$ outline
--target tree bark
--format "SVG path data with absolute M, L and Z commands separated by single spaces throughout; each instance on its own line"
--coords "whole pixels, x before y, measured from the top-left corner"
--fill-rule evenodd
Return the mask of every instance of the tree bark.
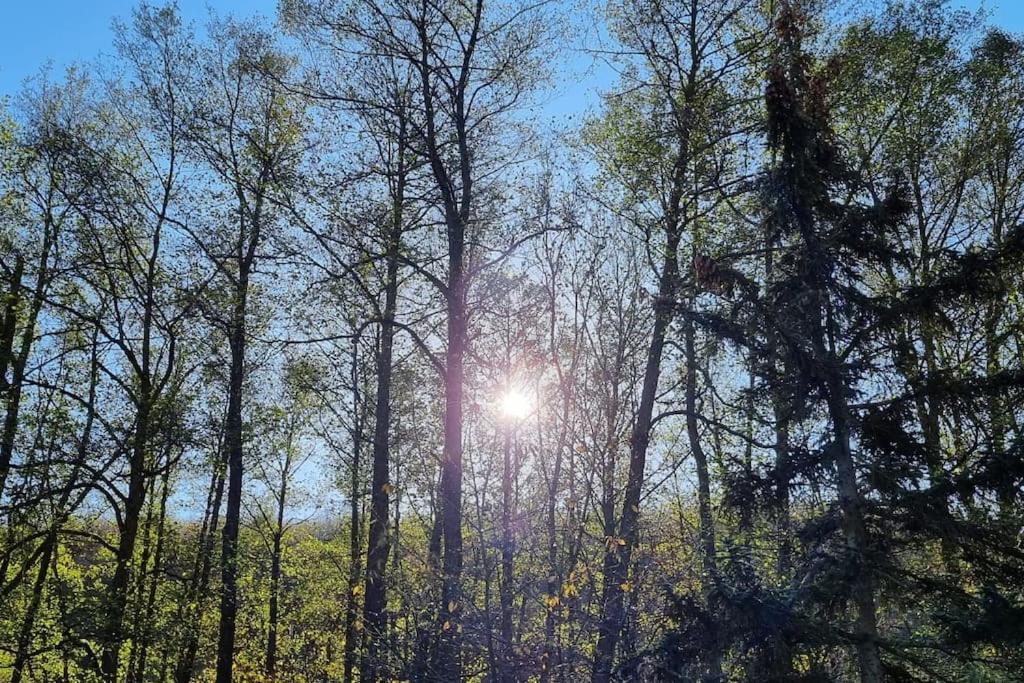
M 136 416 L 136 425 L 129 469 L 129 485 L 123 513 L 123 523 L 120 531 L 113 576 L 109 586 L 109 600 L 102 638 L 101 672 L 105 679 L 112 683 L 118 679 L 120 652 L 123 639 L 123 621 L 128 602 L 129 586 L 139 528 L 146 495 L 146 458 L 149 440 L 151 410 L 148 381 L 139 389 L 142 397 Z
M 191 586 L 188 595 L 195 607 L 188 607 L 191 619 L 197 619 L 207 596 L 210 575 L 213 564 L 213 554 L 225 482 L 226 450 L 223 442 L 218 445 L 213 474 L 211 476 L 208 510 L 198 541 L 198 548 Z M 175 666 L 173 676 L 175 683 L 189 683 L 193 677 L 199 642 L 199 630 L 190 628 L 186 632 L 185 642 Z
M 513 514 L 513 480 L 514 476 L 513 433 L 514 426 L 508 426 L 505 437 L 503 455 L 502 484 L 502 506 L 501 571 L 499 589 L 501 650 L 500 667 L 500 680 L 504 683 L 517 681 L 514 649 L 513 616 L 513 606 L 514 542 L 512 530 Z
M 15 261 L 5 299 L 3 315 L 0 319 L 0 397 L 6 402 L 7 393 L 10 386 L 7 379 L 7 372 L 13 360 L 13 351 L 17 328 L 17 318 L 21 292 L 24 267 L 24 257 L 19 252 L 14 254 Z
M 243 433 L 242 410 L 246 340 L 245 336 L 246 304 L 248 292 L 248 263 L 239 274 L 229 336 L 231 363 L 229 379 L 229 396 L 225 430 L 225 444 L 227 452 L 228 476 L 227 486 L 228 492 L 222 536 L 222 578 L 216 672 L 216 683 L 232 683 L 237 610 L 238 548 L 243 470 Z
M 402 227 L 402 208 L 404 200 L 404 169 L 400 167 L 398 173 L 393 224 L 388 237 L 386 264 L 385 300 L 380 331 L 380 346 L 376 361 L 376 391 L 368 540 L 364 600 L 364 644 L 361 679 L 364 683 L 374 683 L 381 678 L 387 631 L 386 569 L 390 548 L 388 517 L 390 484 L 390 452 L 391 392 L 393 360 L 394 325 L 397 305 L 398 275 Z M 400 156 L 404 151 L 404 145 L 399 144 Z
M 714 595 L 719 579 L 716 555 L 716 545 L 714 523 L 711 506 L 710 479 L 707 457 L 700 439 L 698 428 L 696 397 L 696 381 L 697 367 L 694 322 L 688 315 L 684 325 L 686 365 L 685 394 L 686 425 L 688 438 L 695 463 L 698 482 L 698 495 L 699 529 L 703 574 L 702 581 L 706 607 L 713 614 L 715 610 Z M 721 662 L 722 655 L 717 633 L 709 633 L 712 648 L 707 654 L 707 681 L 723 681 Z
M 440 494 L 443 545 L 442 566 L 442 578 L 441 631 L 435 668 L 438 680 L 461 681 L 462 603 L 461 577 L 463 562 L 462 535 L 462 444 L 464 361 L 466 332 L 465 289 L 463 265 L 463 227 L 460 222 L 449 222 L 449 277 L 447 333 L 448 337 L 445 371 L 445 405 L 442 472 Z
M 154 625 L 153 621 L 156 609 L 158 584 L 162 575 L 165 538 L 165 529 L 167 510 L 167 503 L 170 492 L 169 479 L 170 464 L 168 461 L 160 483 L 162 487 L 157 524 L 157 535 L 156 544 L 153 555 L 153 566 L 149 583 L 142 623 L 139 652 L 135 672 L 135 681 L 145 681 L 149 649 L 152 639 Z M 168 456 L 171 448 L 168 447 Z
M 277 642 L 279 619 L 279 598 L 282 556 L 282 544 L 284 532 L 284 518 L 288 479 L 288 466 L 286 463 L 278 493 L 276 516 L 276 525 L 273 536 L 269 602 L 268 609 L 268 633 L 265 657 L 265 672 L 268 678 L 272 680 L 276 679 L 277 663 Z M 290 459 L 290 454 L 285 457 Z
M 869 539 L 864 517 L 863 500 L 858 485 L 851 443 L 852 423 L 847 397 L 847 389 L 842 375 L 841 362 L 835 351 L 836 325 L 827 290 L 822 287 L 811 291 L 816 313 L 812 320 L 812 342 L 815 354 L 823 376 L 826 401 L 833 430 L 833 444 L 843 531 L 848 558 L 854 564 L 851 591 L 856 610 L 855 633 L 861 683 L 882 683 L 885 679 L 879 647 L 873 576 L 867 558 Z M 807 238 L 812 261 L 820 263 L 824 258 L 817 241 Z
M 868 544 L 868 537 L 863 515 L 861 494 L 858 489 L 850 439 L 850 425 L 849 410 L 841 388 L 834 377 L 829 380 L 829 408 L 834 430 L 840 506 L 843 514 L 843 529 L 848 551 L 856 565 L 852 592 L 857 610 L 856 626 L 858 658 L 862 683 L 880 683 L 885 680 L 878 643 L 878 635 L 874 587 L 871 571 L 865 558 Z
M 0 499 L 4 493 L 13 455 L 26 368 L 35 337 L 35 328 L 44 300 L 50 276 L 49 261 L 53 243 L 55 227 L 49 215 L 44 223 L 38 266 L 34 285 L 17 351 L 12 355 L 8 353 L 4 356 L 10 356 L 11 380 L 4 383 L 5 415 L 2 434 L 0 438 Z M 10 326 L 10 339 L 13 344 L 17 323 L 17 309 L 20 295 L 13 292 L 14 296 L 9 300 L 4 322 L 5 327 Z M 21 271 L 16 266 L 17 283 L 12 282 L 12 287 L 20 289 Z M 6 338 L 3 343 L 6 348 L 7 342 Z
M 365 409 L 359 388 L 358 361 L 358 344 L 353 349 L 351 374 L 354 418 L 351 432 L 353 448 L 353 456 L 350 483 L 350 548 L 348 589 L 346 598 L 344 661 L 343 682 L 348 683 L 353 681 L 358 657 L 360 618 L 358 600 L 361 572 L 361 519 L 360 508 L 362 497 L 360 486 L 361 453 L 363 438 L 363 422 L 362 413 Z

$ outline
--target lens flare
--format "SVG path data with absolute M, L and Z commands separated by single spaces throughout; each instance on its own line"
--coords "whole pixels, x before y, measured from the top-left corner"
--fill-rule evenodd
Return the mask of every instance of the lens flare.
M 503 416 L 514 419 L 520 419 L 525 417 L 531 412 L 532 406 L 532 402 L 528 396 L 522 392 L 516 389 L 509 389 L 502 397 L 500 401 L 500 411 Z

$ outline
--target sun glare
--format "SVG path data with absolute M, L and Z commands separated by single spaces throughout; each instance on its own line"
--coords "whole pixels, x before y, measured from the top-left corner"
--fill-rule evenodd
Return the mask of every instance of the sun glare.
M 526 417 L 530 412 L 532 408 L 532 403 L 529 397 L 517 389 L 509 389 L 502 397 L 500 403 L 500 410 L 503 416 L 508 418 L 519 419 Z

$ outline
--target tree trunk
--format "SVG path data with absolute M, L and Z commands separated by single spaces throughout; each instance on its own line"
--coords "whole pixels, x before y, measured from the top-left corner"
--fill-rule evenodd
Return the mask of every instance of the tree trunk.
M 279 596 L 281 572 L 281 557 L 283 526 L 283 504 L 279 504 L 279 510 L 277 524 L 273 539 L 272 562 L 270 580 L 270 592 L 268 610 L 268 633 L 265 658 L 265 672 L 267 677 L 272 680 L 276 679 L 277 659 L 277 641 L 279 618 Z
M 153 545 L 152 544 L 155 513 L 154 495 L 156 491 L 154 481 L 148 484 L 145 520 L 142 526 L 141 550 L 139 554 L 138 569 L 133 577 L 134 586 L 129 588 L 134 600 L 132 616 L 127 630 L 130 635 L 131 642 L 128 654 L 126 672 L 124 678 L 126 683 L 138 683 L 139 677 L 137 668 L 140 651 L 141 637 L 144 620 L 145 604 L 143 598 L 146 591 L 146 581 Z
M 275 680 L 277 671 L 277 646 L 279 623 L 279 604 L 280 582 L 282 574 L 282 551 L 285 528 L 285 514 L 292 459 L 292 433 L 289 432 L 279 488 L 277 492 L 277 508 L 273 535 L 269 601 L 268 608 L 268 633 L 265 657 L 265 672 L 268 679 Z
M 403 179 L 400 174 L 394 210 L 395 216 L 388 242 L 385 302 L 381 324 L 380 346 L 376 361 L 376 389 L 370 512 L 364 598 L 364 646 L 361 670 L 361 682 L 374 683 L 382 677 L 387 631 L 386 569 L 390 548 L 388 517 L 390 484 L 390 451 L 391 391 L 393 360 L 394 322 L 397 304 L 399 254 L 402 226 Z
M 857 609 L 856 629 L 858 658 L 862 683 L 880 683 L 885 680 L 878 644 L 878 634 L 873 580 L 870 569 L 865 560 L 868 542 L 862 507 L 861 496 L 857 486 L 855 469 L 851 450 L 848 408 L 842 394 L 842 388 L 832 380 L 829 392 L 830 410 L 836 442 L 836 464 L 838 477 L 840 506 L 843 514 L 843 527 L 847 548 L 856 565 L 852 593 Z
M 53 552 L 57 543 L 57 530 L 54 526 L 44 541 L 44 547 L 33 588 L 32 596 L 26 611 L 18 637 L 16 654 L 12 667 L 10 683 L 21 683 L 24 670 L 29 661 L 33 632 L 35 621 L 45 588 L 45 584 Z
M 435 628 L 437 624 L 433 610 L 428 606 L 420 614 L 417 625 L 416 648 L 414 654 L 410 679 L 419 682 L 433 681 L 431 668 L 436 648 L 437 636 Z M 441 509 L 435 509 L 434 518 L 428 543 L 427 552 L 427 568 L 430 575 L 436 574 L 441 564 L 442 526 Z M 440 615 L 440 609 L 435 613 Z
M 98 379 L 98 355 L 97 346 L 98 330 L 94 330 L 92 338 L 92 356 L 88 397 L 85 407 L 86 417 L 77 451 L 77 459 L 56 507 L 60 515 L 52 524 L 50 531 L 45 540 L 31 600 L 24 618 L 18 640 L 18 644 L 11 676 L 11 683 L 21 683 L 25 667 L 28 665 L 35 621 L 45 588 L 47 574 L 52 563 L 56 575 L 56 556 L 59 552 L 59 532 L 61 526 L 89 493 L 89 487 L 83 487 L 79 492 L 74 502 L 69 504 L 72 494 L 77 484 L 81 469 L 87 458 L 96 414 L 95 410 L 96 390 Z
M 361 456 L 363 425 L 362 412 L 364 408 L 359 388 L 358 365 L 358 346 L 353 347 L 352 366 L 352 376 L 354 420 L 352 430 L 353 456 L 350 483 L 350 559 L 346 608 L 343 682 L 350 683 L 354 680 L 354 672 L 358 657 L 358 631 L 361 626 L 357 596 L 360 584 L 361 569 L 360 564 L 361 517 L 360 510 L 361 499 L 360 482 Z
M 20 301 L 24 264 L 24 258 L 20 253 L 16 253 L 14 266 L 5 300 L 3 315 L 0 319 L 0 397 L 6 401 L 9 384 L 7 380 L 7 372 L 13 361 L 13 352 L 17 326 L 18 305 Z
M 5 414 L 2 434 L 0 438 L 0 499 L 4 493 L 12 459 L 20 409 L 25 371 L 35 336 L 35 326 L 44 301 L 47 285 L 50 277 L 49 261 L 54 229 L 51 220 L 46 219 L 44 227 L 36 279 L 17 352 L 13 355 L 5 353 L 5 362 L 9 363 L 11 370 L 11 381 L 4 384 Z M 18 282 L 12 282 L 12 298 L 8 300 L 4 323 L 5 329 L 10 326 L 10 341 L 13 346 L 17 319 L 18 293 L 13 291 L 16 286 L 20 291 L 21 270 L 16 262 L 15 274 Z M 5 348 L 8 343 L 6 337 L 3 341 Z
M 162 488 L 160 502 L 160 508 L 158 513 L 156 546 L 153 555 L 153 566 L 149 583 L 142 624 L 139 652 L 136 667 L 136 681 L 145 681 L 149 647 L 152 641 L 154 615 L 156 611 L 157 593 L 158 585 L 162 575 L 167 503 L 170 491 L 169 482 L 170 463 L 168 463 L 161 479 Z M 168 456 L 171 451 L 168 447 Z
M 237 610 L 238 551 L 243 470 L 242 408 L 245 356 L 245 323 L 248 276 L 247 268 L 243 268 L 235 292 L 235 301 L 229 337 L 231 360 L 228 409 L 226 419 L 225 438 L 228 466 L 228 494 L 222 538 L 222 578 L 216 672 L 216 683 L 232 683 L 232 678 Z
M 219 443 L 218 449 L 210 484 L 208 511 L 198 541 L 198 548 L 189 595 L 191 601 L 195 606 L 189 607 L 191 620 L 198 619 L 207 595 L 215 541 L 225 482 L 226 450 L 223 443 Z M 200 633 L 198 629 L 188 628 L 186 632 L 186 640 L 176 663 L 173 676 L 175 683 L 189 683 L 193 676 L 198 649 Z
M 699 533 L 700 537 L 703 574 L 702 581 L 706 607 L 710 613 L 715 613 L 714 595 L 719 579 L 716 555 L 715 531 L 710 498 L 710 479 L 706 454 L 701 443 L 698 428 L 696 400 L 696 378 L 697 370 L 694 322 L 688 315 L 685 324 L 685 345 L 686 363 L 685 402 L 687 433 L 696 468 L 698 483 Z M 721 647 L 716 633 L 709 633 L 712 649 L 707 653 L 708 663 L 708 681 L 720 681 L 724 678 L 721 666 Z
M 108 591 L 110 596 L 102 638 L 101 671 L 104 678 L 112 683 L 118 679 L 120 650 L 124 637 L 122 632 L 124 615 L 127 607 L 130 580 L 142 511 L 145 504 L 146 492 L 146 457 L 149 439 L 151 409 L 148 382 L 139 390 L 143 397 L 138 409 L 132 454 L 129 466 L 129 483 L 115 561 L 115 569 Z
M 440 493 L 443 545 L 440 637 L 434 673 L 438 680 L 457 682 L 462 679 L 462 604 L 461 577 L 463 562 L 462 527 L 462 454 L 464 359 L 467 332 L 466 309 L 466 286 L 463 262 L 464 236 L 464 224 L 461 219 L 448 217 L 449 267 L 447 310 L 447 330 L 448 340 L 445 369 L 445 404 L 442 471 Z
M 645 367 L 642 392 L 630 441 L 630 463 L 618 533 L 607 540 L 603 566 L 602 602 L 604 613 L 598 627 L 598 635 L 592 679 L 592 683 L 607 683 L 611 680 L 615 653 L 625 616 L 625 590 L 628 586 L 629 566 L 638 526 L 639 507 L 652 419 L 666 337 L 673 315 L 678 284 L 677 252 L 680 238 L 677 229 L 668 231 L 662 272 L 659 281 L 658 295 L 654 303 L 655 321 Z
M 146 503 L 148 485 L 149 453 L 154 406 L 159 398 L 159 389 L 154 386 L 151 348 L 156 304 L 155 297 L 156 261 L 159 251 L 160 235 L 159 228 L 154 234 L 143 282 L 145 289 L 142 302 L 141 345 L 137 358 L 132 358 L 138 385 L 136 422 L 129 468 L 128 494 L 125 500 L 123 520 L 116 557 L 115 569 L 109 591 L 111 598 L 102 640 L 101 669 L 104 676 L 112 682 L 118 678 L 120 648 L 124 639 L 123 626 L 124 616 L 127 606 L 141 513 Z
M 541 683 L 549 683 L 552 669 L 555 664 L 557 653 L 555 645 L 555 633 L 557 625 L 558 603 L 553 601 L 560 600 L 562 578 L 558 558 L 558 543 L 556 509 L 557 503 L 556 498 L 559 488 L 563 458 L 563 451 L 568 420 L 569 402 L 564 400 L 563 409 L 563 426 L 555 456 L 551 481 L 549 485 L 546 514 L 546 525 L 548 548 L 548 577 L 546 587 L 546 597 L 552 604 L 546 605 L 544 651 L 541 664 L 540 679 Z
M 513 479 L 514 475 L 512 426 L 508 426 L 506 432 L 503 453 L 502 486 L 502 506 L 501 571 L 499 589 L 501 651 L 500 665 L 500 680 L 504 683 L 517 681 L 515 662 L 513 634 L 513 600 L 514 544 L 512 531 L 513 509 Z
M 826 321 L 813 320 L 813 342 L 817 358 L 825 378 L 826 401 L 833 426 L 834 450 L 843 532 L 850 561 L 854 564 L 851 591 L 857 613 L 855 626 L 856 646 L 862 683 L 882 683 L 885 679 L 879 648 L 874 586 L 871 569 L 866 560 L 868 548 L 868 535 L 863 513 L 863 500 L 858 487 L 851 443 L 851 418 L 841 371 L 841 361 L 834 351 L 834 324 L 826 293 L 819 289 L 813 293 Z

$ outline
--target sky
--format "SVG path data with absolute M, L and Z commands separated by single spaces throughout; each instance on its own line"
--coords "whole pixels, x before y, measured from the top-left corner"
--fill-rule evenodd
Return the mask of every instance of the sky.
M 92 60 L 103 53 L 112 53 L 112 37 L 111 22 L 114 17 L 128 19 L 138 0 L 0 0 L 0 95 L 10 95 L 16 93 L 24 79 L 35 74 L 49 60 L 56 76 L 72 63 Z M 208 8 L 212 8 L 219 14 L 249 16 L 258 13 L 270 18 L 276 14 L 277 0 L 177 0 L 183 16 L 200 22 L 207 16 Z M 151 4 L 162 4 L 157 0 Z
M 68 66 L 76 62 L 87 62 L 112 50 L 111 20 L 115 17 L 128 18 L 138 0 L 0 0 L 0 97 L 16 95 L 25 79 L 38 73 L 41 67 L 49 63 L 56 78 Z M 560 114 L 570 113 L 574 109 L 581 111 L 593 103 L 594 95 L 584 84 L 611 80 L 609 74 L 599 66 L 591 70 L 576 59 L 570 74 L 565 74 L 545 108 Z M 277 0 L 179 0 L 180 10 L 186 18 L 202 23 L 210 7 L 220 14 L 244 16 L 260 14 L 272 19 L 276 11 Z M 951 0 L 951 5 L 972 8 L 983 6 L 991 13 L 991 22 L 1013 32 L 1024 32 L 1024 0 Z

